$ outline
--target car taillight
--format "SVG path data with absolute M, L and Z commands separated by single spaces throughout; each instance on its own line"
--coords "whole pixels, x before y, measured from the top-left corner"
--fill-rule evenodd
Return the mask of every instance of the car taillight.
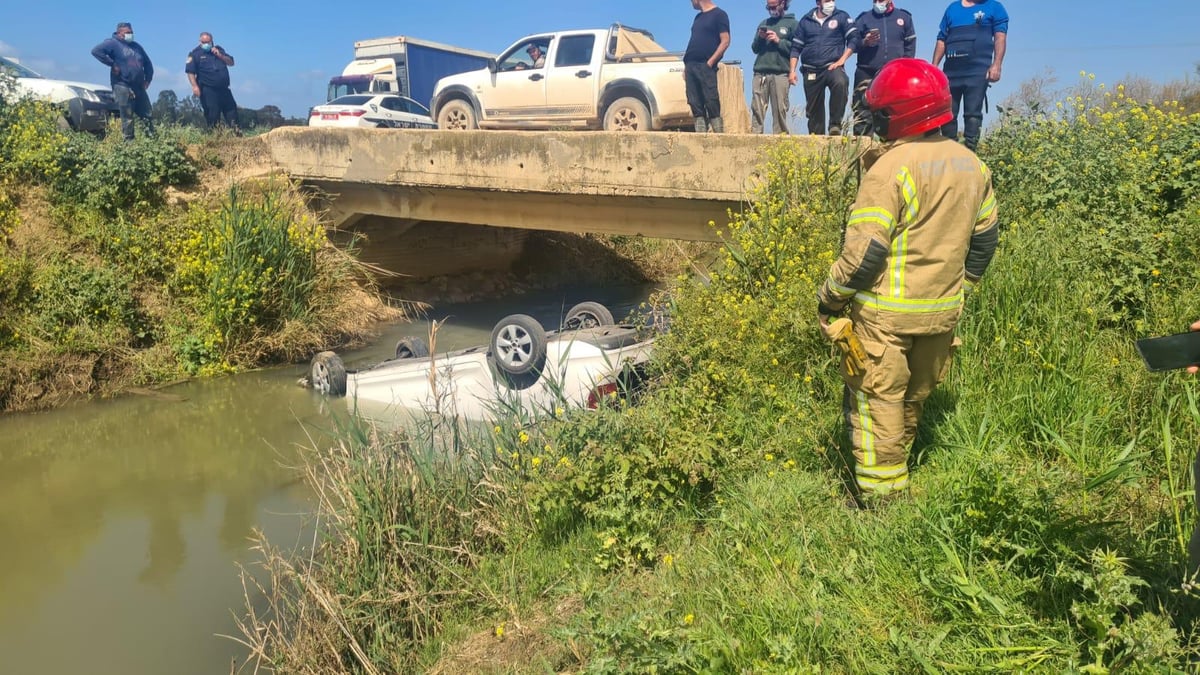
M 618 392 L 618 385 L 614 382 L 599 385 L 592 389 L 588 397 L 587 404 L 587 408 L 591 410 L 598 409 L 603 401 L 610 398 L 614 398 Z
M 310 117 L 316 116 L 320 116 L 321 114 L 319 111 L 315 110 L 310 110 Z
M 355 110 L 351 111 L 340 111 L 338 114 L 341 116 L 347 116 L 360 117 L 365 114 L 365 110 Z

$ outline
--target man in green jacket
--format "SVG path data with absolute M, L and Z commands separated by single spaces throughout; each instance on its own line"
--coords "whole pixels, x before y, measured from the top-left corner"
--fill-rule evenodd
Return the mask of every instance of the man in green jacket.
M 753 68 L 752 133 L 763 133 L 766 110 L 769 102 L 773 116 L 773 129 L 775 133 L 789 134 L 787 118 L 790 107 L 789 96 L 789 79 L 791 42 L 798 22 L 794 15 L 787 12 L 791 0 L 767 0 L 766 7 L 770 16 L 759 24 L 752 45 L 753 52 L 757 55 Z

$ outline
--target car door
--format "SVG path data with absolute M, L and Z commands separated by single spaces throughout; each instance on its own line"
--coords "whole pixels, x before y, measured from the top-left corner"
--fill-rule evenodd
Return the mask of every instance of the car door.
M 436 124 L 431 119 L 429 110 L 411 98 L 405 97 L 399 97 L 399 103 L 402 109 L 400 116 L 401 120 L 400 125 L 406 128 L 436 128 Z
M 564 123 L 596 118 L 601 55 L 597 44 L 598 40 L 594 33 L 562 34 L 557 41 L 551 57 L 551 67 L 547 74 L 546 105 L 550 118 L 555 121 Z
M 378 126 L 388 128 L 400 128 L 405 126 L 403 123 L 403 112 L 401 100 L 398 96 L 383 96 L 379 101 L 378 106 L 378 110 L 373 110 L 369 117 L 378 122 Z
M 482 113 L 482 121 L 492 126 L 527 126 L 535 121 L 546 117 L 546 63 L 536 64 L 528 51 L 531 46 L 538 45 L 544 52 L 548 52 L 553 42 L 553 36 L 537 36 L 525 39 L 511 47 L 498 59 L 496 72 L 476 90 Z

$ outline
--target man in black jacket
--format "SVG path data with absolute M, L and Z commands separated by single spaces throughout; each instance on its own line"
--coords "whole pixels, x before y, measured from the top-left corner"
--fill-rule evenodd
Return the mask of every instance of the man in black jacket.
M 872 9 L 862 13 L 856 18 L 857 38 L 853 47 L 857 55 L 857 60 L 853 86 L 852 107 L 854 114 L 854 133 L 861 136 L 871 133 L 871 115 L 863 99 L 865 92 L 876 75 L 884 65 L 897 58 L 913 58 L 916 53 L 916 36 L 913 18 L 908 11 L 896 7 L 893 0 L 874 0 Z
M 134 41 L 133 31 L 130 22 L 120 22 L 112 36 L 99 44 L 91 52 L 96 59 L 110 68 L 110 81 L 120 114 L 123 135 L 126 140 L 134 139 L 134 116 L 141 118 L 147 127 L 147 132 L 153 136 L 154 129 L 151 117 L 151 105 L 147 90 L 153 78 L 153 64 L 141 45 Z
M 834 0 L 817 0 L 815 9 L 800 19 L 796 34 L 792 42 L 789 79 L 792 84 L 797 82 L 796 66 L 799 61 L 807 103 L 808 129 L 810 134 L 821 135 L 826 134 L 825 92 L 830 91 L 828 134 L 840 135 L 848 98 L 849 81 L 844 69 L 845 62 L 853 52 L 851 46 L 856 38 L 857 30 L 852 19 L 846 12 L 837 9 Z

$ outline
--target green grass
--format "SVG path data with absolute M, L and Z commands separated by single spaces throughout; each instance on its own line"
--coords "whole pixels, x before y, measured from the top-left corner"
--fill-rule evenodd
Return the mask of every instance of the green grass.
M 1039 120 L 1008 120 L 989 137 L 982 156 L 994 168 L 1005 230 L 995 262 L 967 307 L 952 374 L 929 402 L 913 454 L 913 488 L 870 512 L 847 508 L 839 380 L 815 326 L 813 296 L 833 257 L 856 174 L 850 144 L 814 158 L 784 145 L 764 160 L 767 180 L 749 212 L 733 217 L 719 263 L 702 277 L 683 277 L 661 301 L 672 308 L 672 332 L 656 344 L 658 385 L 637 407 L 501 422 L 492 430 L 470 430 L 438 417 L 403 443 L 356 435 L 356 448 L 390 463 L 358 461 L 348 470 L 313 469 L 313 481 L 337 493 L 380 496 L 325 504 L 327 535 L 312 560 L 271 559 L 278 580 L 304 578 L 310 587 L 276 594 L 275 615 L 259 618 L 247 634 L 267 661 L 289 672 L 776 672 L 780 673 L 1169 672 L 1187 669 L 1197 655 L 1197 603 L 1185 549 L 1194 521 L 1190 464 L 1200 439 L 1197 382 L 1185 374 L 1147 374 L 1132 347 L 1136 337 L 1180 330 L 1200 314 L 1199 212 L 1200 117 L 1119 100 L 1118 105 Z M 320 463 L 342 460 L 321 448 L 313 454 Z M 1172 140 L 1149 152 L 1147 134 Z

